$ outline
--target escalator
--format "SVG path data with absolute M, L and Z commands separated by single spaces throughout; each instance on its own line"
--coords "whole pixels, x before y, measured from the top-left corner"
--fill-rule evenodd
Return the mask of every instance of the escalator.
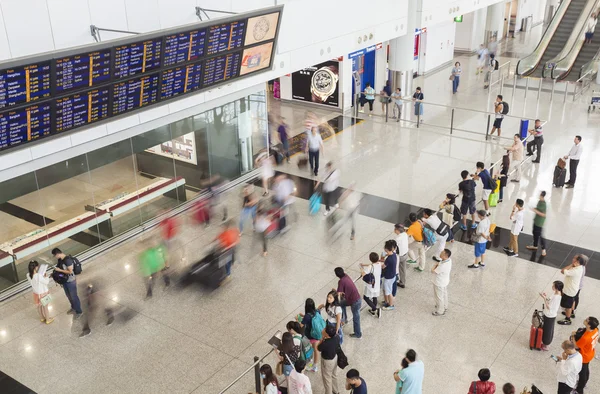
M 520 60 L 517 66 L 517 75 L 541 78 L 543 77 L 543 72 L 547 62 L 560 54 L 572 33 L 574 28 L 581 16 L 582 12 L 590 0 L 563 0 L 535 50 L 530 55 L 525 58 Z
M 586 66 L 596 58 L 600 50 L 600 39 L 595 39 L 597 40 L 593 40 L 591 44 L 584 44 L 571 68 L 566 76 L 561 76 L 560 80 L 571 81 L 575 81 L 582 77 L 585 72 L 583 67 Z

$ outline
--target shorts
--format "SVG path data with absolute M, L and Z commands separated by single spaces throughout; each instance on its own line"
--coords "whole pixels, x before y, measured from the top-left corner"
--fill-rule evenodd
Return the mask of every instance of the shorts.
M 585 35 L 586 40 L 589 40 L 593 38 L 593 34 L 595 33 L 591 32 L 586 32 Z
M 483 189 L 482 199 L 485 201 L 488 201 L 489 199 L 489 197 L 492 191 L 491 189 Z
M 487 243 L 488 242 L 483 242 L 479 243 L 475 243 L 474 245 L 474 249 L 475 257 L 480 257 L 484 255 L 486 251 Z
M 384 287 L 384 295 L 392 295 L 393 291 L 393 287 L 394 283 L 396 280 L 396 278 L 391 278 L 393 279 L 384 279 L 383 283 Z
M 462 215 L 466 215 L 467 213 L 474 214 L 476 211 L 476 201 L 474 200 L 470 202 L 466 201 L 463 199 L 461 203 L 460 211 Z
M 563 293 L 561 300 L 560 306 L 563 308 L 569 309 L 573 307 L 574 301 L 574 297 L 569 296 Z
M 320 340 L 314 339 L 309 339 L 310 343 L 312 344 L 320 342 Z
M 493 127 L 497 129 L 501 128 L 501 124 L 503 120 L 503 118 L 497 118 L 494 120 Z

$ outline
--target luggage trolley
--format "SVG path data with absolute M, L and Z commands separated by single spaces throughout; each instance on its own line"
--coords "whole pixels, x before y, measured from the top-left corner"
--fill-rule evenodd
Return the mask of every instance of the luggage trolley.
M 597 105 L 600 106 L 600 91 L 597 91 L 593 90 L 591 96 L 591 100 L 590 104 L 588 108 L 588 113 L 592 111 L 595 111 Z

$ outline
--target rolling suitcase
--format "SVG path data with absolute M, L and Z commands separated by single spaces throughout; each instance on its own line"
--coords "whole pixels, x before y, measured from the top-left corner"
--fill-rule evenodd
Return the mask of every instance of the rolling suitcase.
M 542 326 L 537 328 L 533 326 L 531 326 L 530 333 L 530 343 L 529 341 L 530 350 L 541 350 L 542 344 L 543 330 Z
M 556 166 L 554 171 L 553 184 L 556 187 L 563 187 L 565 184 L 566 173 L 566 169 L 565 168 L 561 168 L 558 166 Z

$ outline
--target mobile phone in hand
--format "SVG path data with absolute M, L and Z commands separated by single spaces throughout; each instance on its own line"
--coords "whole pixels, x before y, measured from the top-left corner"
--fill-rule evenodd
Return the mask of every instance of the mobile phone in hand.
M 549 357 L 555 361 L 555 362 L 559 362 L 559 358 L 557 356 L 553 355 L 552 355 Z

